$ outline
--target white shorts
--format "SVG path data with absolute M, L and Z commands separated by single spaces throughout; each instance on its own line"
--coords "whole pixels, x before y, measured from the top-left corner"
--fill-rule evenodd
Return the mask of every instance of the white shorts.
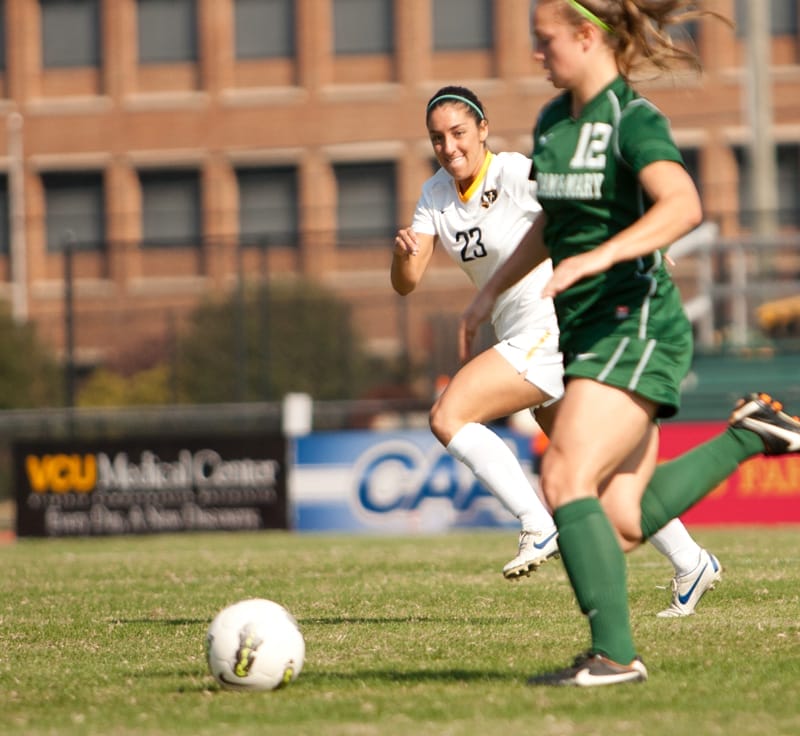
M 562 397 L 564 392 L 564 373 L 563 358 L 558 346 L 558 334 L 545 329 L 519 334 L 499 342 L 494 347 L 519 373 L 523 374 L 526 380 L 539 388 L 551 398 L 541 405 L 546 406 L 553 403 Z

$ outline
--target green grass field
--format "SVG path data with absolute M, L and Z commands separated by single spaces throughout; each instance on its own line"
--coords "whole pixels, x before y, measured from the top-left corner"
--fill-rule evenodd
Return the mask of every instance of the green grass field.
M 689 619 L 658 620 L 654 614 L 668 603 L 671 568 L 648 546 L 628 557 L 633 623 L 639 649 L 651 673 L 648 683 L 586 690 L 529 688 L 524 680 L 534 673 L 567 664 L 588 642 L 586 626 L 577 609 L 561 563 L 553 561 L 522 583 L 508 583 L 498 572 L 515 548 L 515 533 L 490 531 L 427 537 L 364 537 L 305 535 L 275 532 L 61 540 L 23 540 L 0 547 L 0 732 L 5 735 L 74 734 L 312 734 L 324 736 L 498 735 L 715 734 L 800 734 L 800 527 L 726 530 L 695 528 L 695 536 L 717 554 L 725 567 L 724 580 Z M 237 693 L 220 690 L 206 672 L 203 637 L 212 618 L 223 606 L 246 597 L 269 597 L 287 606 L 299 620 L 307 643 L 305 669 L 289 688 L 269 693 Z

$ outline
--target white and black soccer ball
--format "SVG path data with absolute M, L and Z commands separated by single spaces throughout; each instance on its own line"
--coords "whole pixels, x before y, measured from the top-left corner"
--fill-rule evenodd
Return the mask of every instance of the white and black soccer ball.
M 209 626 L 206 639 L 206 653 L 210 673 L 223 688 L 234 690 L 262 691 L 273 690 L 287 685 L 298 677 L 303 667 L 305 655 L 305 642 L 296 620 L 282 605 L 266 599 L 248 599 L 233 604 L 220 611 Z

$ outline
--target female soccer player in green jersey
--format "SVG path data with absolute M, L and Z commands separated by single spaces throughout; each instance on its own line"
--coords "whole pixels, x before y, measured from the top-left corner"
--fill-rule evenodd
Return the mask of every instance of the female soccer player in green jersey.
M 665 268 L 662 251 L 701 222 L 702 212 L 698 192 L 684 167 L 663 114 L 633 90 L 628 80 L 641 61 L 660 70 L 690 56 L 674 46 L 665 27 L 698 15 L 685 0 L 539 0 L 531 5 L 531 26 L 536 48 L 534 55 L 561 94 L 544 107 L 534 128 L 533 170 L 543 212 L 506 262 L 482 288 L 462 317 L 461 340 L 468 344 L 500 294 L 549 255 L 555 271 L 541 294 L 553 297 L 559 324 L 566 385 L 542 465 L 542 486 L 558 527 L 560 553 L 582 612 L 588 617 L 592 646 L 568 668 L 532 677 L 529 684 L 592 686 L 646 680 L 647 671 L 634 646 L 629 617 L 624 554 L 699 500 L 749 456 L 800 451 L 800 423 L 765 394 L 751 394 L 738 401 L 725 432 L 671 463 L 668 471 L 653 477 L 658 451 L 657 419 L 674 415 L 679 408 L 680 384 L 690 366 L 693 336 L 678 291 Z

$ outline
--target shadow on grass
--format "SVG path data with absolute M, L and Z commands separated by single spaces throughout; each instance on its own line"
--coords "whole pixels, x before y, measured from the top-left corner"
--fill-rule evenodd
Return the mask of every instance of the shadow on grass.
M 495 625 L 512 621 L 514 617 L 506 616 L 484 617 L 461 617 L 455 616 L 439 617 L 417 616 L 412 615 L 393 617 L 354 617 L 340 616 L 305 618 L 297 618 L 299 626 L 334 625 L 381 625 L 404 624 L 433 624 L 452 623 L 478 625 Z M 154 618 L 141 617 L 137 618 L 114 618 L 109 620 L 111 624 L 132 626 L 143 625 L 172 626 L 210 625 L 212 618 Z
M 481 617 L 463 617 L 455 616 L 439 617 L 417 616 L 411 615 L 399 617 L 353 617 L 339 616 L 312 618 L 297 618 L 298 622 L 301 626 L 326 625 L 376 625 L 430 623 L 436 624 L 451 623 L 481 625 L 495 625 L 507 622 L 513 621 L 513 617 L 509 616 Z
M 454 669 L 401 671 L 374 669 L 366 669 L 346 672 L 304 670 L 296 682 L 291 684 L 291 690 L 317 689 L 334 686 L 346 688 L 350 686 L 361 688 L 366 684 L 410 686 L 440 684 L 495 683 L 521 684 L 525 682 L 519 672 L 507 671 Z M 177 670 L 151 671 L 146 676 L 156 679 L 161 678 L 186 677 L 187 681 L 174 691 L 182 694 L 204 692 L 228 692 L 215 683 L 207 672 L 197 669 L 182 671 Z
M 501 671 L 458 668 L 398 670 L 377 668 L 340 671 L 312 668 L 306 668 L 292 687 L 317 688 L 331 686 L 363 685 L 367 683 L 405 685 L 489 682 L 520 684 L 521 679 L 520 672 L 510 669 Z M 177 688 L 177 692 L 184 693 L 223 689 L 213 681 L 204 664 L 183 668 L 151 667 L 145 672 L 136 673 L 138 677 L 155 680 L 170 680 L 177 677 L 187 681 Z
M 329 684 L 352 682 L 356 683 L 375 682 L 410 684 L 439 683 L 496 682 L 519 682 L 520 674 L 511 670 L 504 671 L 456 669 L 434 669 L 399 671 L 395 670 L 369 669 L 342 672 L 330 671 L 304 671 L 300 677 L 317 687 Z
M 110 622 L 117 625 L 147 625 L 170 626 L 210 625 L 211 619 L 207 618 L 199 619 L 183 618 L 169 619 L 155 618 L 146 618 L 124 619 L 114 618 Z

